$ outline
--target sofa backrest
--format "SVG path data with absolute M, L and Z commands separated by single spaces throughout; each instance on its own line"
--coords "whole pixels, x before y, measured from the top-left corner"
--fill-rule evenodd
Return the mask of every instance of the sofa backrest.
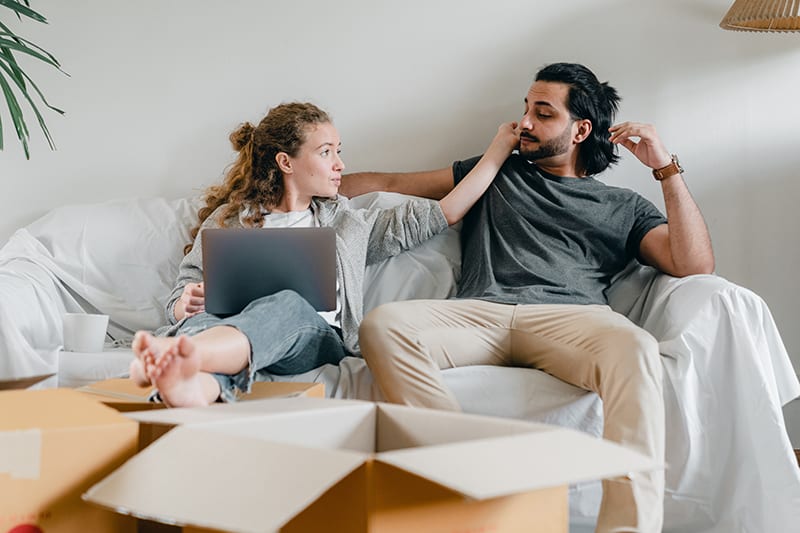
M 174 284 L 184 245 L 190 241 L 189 232 L 196 219 L 196 204 L 188 199 L 168 200 L 161 198 L 134 198 L 94 204 L 70 205 L 56 208 L 13 235 L 3 252 L 23 255 L 48 269 L 88 312 L 102 312 L 110 315 L 111 322 L 126 334 L 140 329 L 153 329 L 165 323 L 164 301 Z
M 173 287 L 185 244 L 190 243 L 189 231 L 196 222 L 197 200 L 184 199 L 136 198 L 95 204 L 73 205 L 56 208 L 14 235 L 2 252 L 26 256 L 51 271 L 88 311 L 109 314 L 112 323 L 124 334 L 131 334 L 138 329 L 154 329 L 166 323 L 164 304 Z M 415 298 L 444 298 L 453 293 L 460 266 L 460 253 L 457 231 L 450 229 L 415 249 L 368 268 L 365 289 L 365 311 L 387 301 Z M 351 200 L 351 205 L 356 208 L 376 206 L 389 207 L 404 201 L 406 196 L 390 193 L 372 193 Z

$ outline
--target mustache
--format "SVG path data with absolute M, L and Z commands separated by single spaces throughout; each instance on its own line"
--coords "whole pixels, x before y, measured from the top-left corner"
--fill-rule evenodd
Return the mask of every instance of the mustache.
M 533 135 L 523 132 L 520 134 L 520 138 L 524 138 L 530 140 L 534 142 L 539 142 L 539 139 Z

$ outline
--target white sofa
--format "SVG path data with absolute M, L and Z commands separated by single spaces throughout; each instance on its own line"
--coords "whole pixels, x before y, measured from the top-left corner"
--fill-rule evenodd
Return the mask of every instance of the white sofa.
M 714 275 L 676 279 L 633 264 L 614 283 L 608 294 L 612 307 L 652 333 L 659 342 L 662 355 L 667 416 L 667 486 L 664 531 L 778 533 L 796 531 L 800 522 L 800 477 L 783 422 L 781 406 L 800 395 L 800 386 L 766 304 L 753 293 Z M 193 201 L 152 198 L 60 207 L 15 233 L 0 251 L 0 380 L 58 372 L 41 386 L 74 386 L 100 379 L 125 375 L 132 354 L 127 347 L 135 329 L 154 329 L 165 322 L 162 305 L 172 286 L 197 206 Z M 602 433 L 602 405 L 597 395 L 577 389 L 537 370 L 480 366 L 445 371 L 443 375 L 466 411 L 564 425 L 598 435 Z M 461 265 L 457 231 L 451 229 L 420 247 L 369 269 L 364 307 L 396 299 L 450 296 Z M 327 366 L 303 375 L 275 379 L 325 382 L 328 395 L 339 398 L 381 399 L 361 358 L 347 358 L 339 367 Z M 109 341 L 103 354 L 62 353 L 61 314 L 80 311 L 110 314 Z M 589 483 L 571 488 L 571 531 L 591 531 L 599 500 L 599 483 Z M 391 205 L 404 199 L 398 195 L 379 193 L 353 199 L 355 206 Z

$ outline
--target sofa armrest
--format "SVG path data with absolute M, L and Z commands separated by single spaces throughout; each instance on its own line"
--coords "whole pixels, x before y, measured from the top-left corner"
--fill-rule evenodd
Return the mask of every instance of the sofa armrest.
M 65 310 L 60 296 L 61 290 L 56 280 L 42 267 L 29 261 L 19 259 L 7 261 L 0 264 L 0 379 L 5 380 L 56 372 L 58 365 L 58 352 L 61 347 L 62 335 L 61 317 Z
M 609 303 L 613 309 L 625 315 L 656 338 L 662 355 L 675 361 L 674 365 L 702 367 L 732 359 L 752 361 L 753 371 L 761 374 L 775 400 L 782 405 L 800 395 L 800 385 L 773 318 L 765 302 L 753 292 L 716 275 L 698 275 L 676 278 L 659 272 L 651 267 L 635 266 L 627 269 L 612 285 L 608 292 Z

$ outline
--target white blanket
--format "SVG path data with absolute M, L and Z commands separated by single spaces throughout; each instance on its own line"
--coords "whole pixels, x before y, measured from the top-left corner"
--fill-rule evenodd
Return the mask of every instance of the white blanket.
M 753 293 L 713 275 L 674 279 L 647 268 L 632 268 L 609 289 L 610 305 L 656 336 L 662 356 L 667 417 L 665 531 L 693 533 L 792 533 L 800 530 L 800 474 L 785 430 L 781 406 L 800 395 L 800 385 L 766 304 Z M 111 316 L 110 333 L 116 338 L 128 338 L 135 329 L 154 329 L 163 323 L 163 300 L 170 291 L 196 209 L 188 200 L 147 199 L 60 208 L 26 228 L 18 231 L 0 252 L 0 380 L 56 371 L 61 340 L 61 314 L 66 311 L 104 312 Z M 483 367 L 446 371 L 445 380 L 467 411 L 560 424 L 599 434 L 602 423 L 599 399 L 535 370 Z M 368 306 L 393 298 L 415 297 L 414 288 L 431 290 L 422 297 L 443 297 L 450 293 L 457 264 L 457 235 L 451 230 L 428 246 L 376 267 L 368 280 L 381 290 L 367 291 Z M 380 399 L 363 360 L 352 358 L 337 367 L 325 367 L 291 380 L 324 380 L 332 397 Z M 596 511 L 597 498 L 579 488 L 573 492 L 572 523 L 589 522 Z M 385 195 L 370 200 L 394 202 L 398 199 Z

